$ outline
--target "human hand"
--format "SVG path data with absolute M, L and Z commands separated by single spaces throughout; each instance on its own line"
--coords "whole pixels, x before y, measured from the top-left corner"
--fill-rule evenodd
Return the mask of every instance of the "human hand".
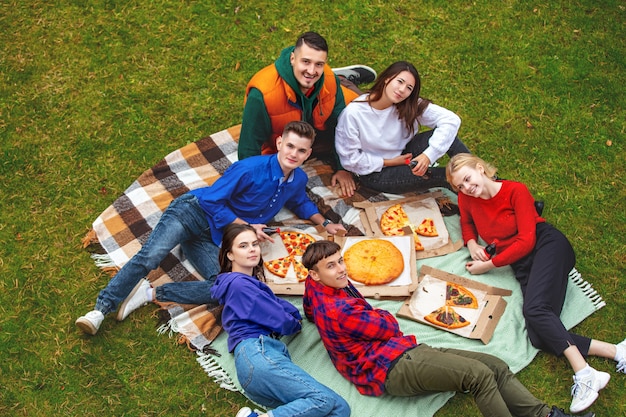
M 350 172 L 343 170 L 338 170 L 331 178 L 331 186 L 339 185 L 341 197 L 349 197 L 353 196 L 356 189 L 356 184 L 353 176 Z
M 346 232 L 346 230 L 343 225 L 335 223 L 328 223 L 330 224 L 326 225 L 325 229 L 329 234 L 334 235 L 338 233 L 340 231 Z
M 468 250 L 472 259 L 476 261 L 478 260 L 482 261 L 486 261 L 491 258 L 486 254 L 484 246 L 480 245 L 476 242 L 474 240 L 470 240 L 467 244 Z
M 274 239 L 268 234 L 267 234 L 262 230 L 267 227 L 265 224 L 249 224 L 255 229 L 257 236 L 257 237 L 261 242 L 266 241 L 270 241 L 268 242 L 274 243 Z
M 428 168 L 431 163 L 430 159 L 423 153 L 416 157 L 411 160 L 416 162 L 415 166 L 412 169 L 412 173 L 417 176 L 424 176 L 427 172 Z
M 482 274 L 488 272 L 495 267 L 490 259 L 489 261 L 471 261 L 466 263 L 466 270 L 473 275 Z

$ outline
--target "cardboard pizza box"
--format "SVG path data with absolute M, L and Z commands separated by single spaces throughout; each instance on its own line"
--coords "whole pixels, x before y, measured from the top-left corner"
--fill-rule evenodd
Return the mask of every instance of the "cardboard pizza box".
M 286 277 L 279 277 L 270 272 L 264 264 L 263 270 L 264 274 L 264 281 L 276 295 L 304 295 L 304 282 L 298 281 L 293 265 L 290 267 Z M 261 243 L 261 251 L 264 262 L 281 258 L 288 255 L 288 253 L 278 233 L 270 235 L 273 239 L 274 243 L 267 241 Z M 320 226 L 311 225 L 305 228 L 287 225 L 280 226 L 280 231 L 293 231 L 305 233 L 311 236 L 316 241 L 325 239 L 332 240 L 332 236 L 328 235 L 324 228 Z M 302 256 L 296 256 L 295 258 L 300 261 Z
M 417 287 L 418 283 L 417 278 L 417 271 L 413 237 L 410 233 L 403 236 L 334 236 L 334 240 L 342 247 L 342 254 L 352 245 L 363 240 L 380 239 L 389 240 L 399 249 L 402 254 L 403 260 L 405 267 L 402 273 L 396 280 L 384 285 L 367 285 L 351 280 L 353 284 L 364 297 L 374 298 L 405 297 L 409 296 Z
M 424 218 L 432 218 L 439 234 L 437 237 L 430 237 L 420 236 L 420 241 L 426 250 L 415 252 L 416 259 L 422 259 L 440 256 L 455 252 L 462 248 L 463 244 L 462 240 L 452 241 L 438 206 L 436 199 L 445 196 L 441 191 L 435 191 L 395 200 L 391 200 L 379 202 L 354 202 L 355 207 L 365 209 L 361 215 L 361 219 L 367 236 L 384 236 L 380 227 L 380 218 L 385 211 L 390 207 L 396 204 L 401 204 L 411 221 L 415 226 L 419 225 Z M 412 234 L 409 228 L 408 234 Z
M 407 318 L 466 338 L 481 340 L 484 344 L 488 344 L 492 337 L 496 327 L 506 308 L 507 302 L 502 297 L 512 295 L 511 290 L 491 286 L 428 266 L 424 264 L 420 269 L 418 280 L 418 286 L 411 296 L 407 298 L 397 313 L 399 317 Z M 457 329 L 447 329 L 433 324 L 423 319 L 425 315 L 444 305 L 445 301 L 445 282 L 452 282 L 463 286 L 470 290 L 475 295 L 479 302 L 479 308 L 474 310 L 460 307 L 453 307 L 455 311 L 465 318 L 470 321 L 470 325 Z M 440 294 L 442 285 L 444 294 Z
M 343 236 L 339 235 L 331 236 L 317 228 L 317 234 L 309 229 L 301 230 L 317 239 L 335 240 L 342 248 L 342 253 L 350 245 L 362 240 L 377 238 L 389 240 L 402 252 L 405 269 L 399 278 L 388 284 L 376 286 L 368 286 L 352 281 L 359 290 L 363 296 L 373 298 L 387 298 L 392 297 L 403 299 L 410 295 L 418 285 L 415 252 L 412 248 L 414 244 L 412 235 L 385 237 Z M 292 270 L 285 279 L 275 276 L 264 267 L 265 282 L 276 295 L 303 295 L 305 288 L 304 282 L 299 282 L 295 277 L 290 275 Z M 275 241 L 271 248 L 262 247 L 263 260 L 271 260 L 273 256 L 279 256 L 283 254 L 277 247 L 280 239 L 277 235 Z M 281 227 L 282 231 L 291 229 Z

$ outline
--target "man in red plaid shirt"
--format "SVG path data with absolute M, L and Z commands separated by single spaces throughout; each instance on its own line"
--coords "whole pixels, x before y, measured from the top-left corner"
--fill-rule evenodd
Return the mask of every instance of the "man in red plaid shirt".
M 483 416 L 504 417 L 563 417 L 570 416 L 555 406 L 551 408 L 533 396 L 517 379 L 505 362 L 491 355 L 455 349 L 435 348 L 417 342 L 415 336 L 403 334 L 395 317 L 387 311 L 373 308 L 348 280 L 339 244 L 328 241 L 317 241 L 308 246 L 301 263 L 309 270 L 303 301 L 304 312 L 307 318 L 316 324 L 323 342 L 336 369 L 364 395 L 379 396 L 385 393 L 397 396 L 411 396 L 436 392 L 453 391 L 472 394 Z M 587 413 L 583 417 L 593 417 L 594 413 Z

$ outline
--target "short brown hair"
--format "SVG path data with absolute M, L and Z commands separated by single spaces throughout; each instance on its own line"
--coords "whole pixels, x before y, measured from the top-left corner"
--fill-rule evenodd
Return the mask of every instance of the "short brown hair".
M 322 51 L 328 53 L 328 45 L 326 40 L 319 34 L 315 32 L 310 31 L 306 32 L 299 36 L 295 44 L 295 48 L 298 48 L 304 44 L 305 44 L 315 50 Z
M 341 248 L 336 242 L 325 240 L 321 240 L 312 243 L 308 246 L 302 258 L 302 264 L 308 269 L 316 269 L 317 264 L 323 259 L 335 254 L 335 253 L 340 252 Z
M 282 137 L 286 136 L 290 131 L 301 137 L 306 138 L 311 140 L 311 143 L 313 143 L 316 135 L 314 128 L 308 123 L 303 121 L 293 121 L 286 124 L 283 130 Z

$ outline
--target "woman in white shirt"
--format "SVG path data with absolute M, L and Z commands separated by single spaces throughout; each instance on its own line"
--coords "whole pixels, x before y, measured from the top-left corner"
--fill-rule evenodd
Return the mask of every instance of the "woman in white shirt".
M 423 190 L 437 186 L 447 186 L 444 168 L 430 166 L 446 153 L 450 156 L 460 153 L 469 153 L 468 148 L 456 137 L 461 121 L 456 114 L 419 96 L 420 90 L 420 78 L 416 69 L 411 63 L 400 61 L 391 65 L 380 74 L 370 92 L 359 97 L 350 103 L 340 115 L 336 129 L 335 144 L 342 166 L 359 177 L 361 185 L 381 192 L 400 193 Z M 418 134 L 421 125 L 432 129 Z M 412 169 L 409 163 L 413 161 L 415 165 Z

